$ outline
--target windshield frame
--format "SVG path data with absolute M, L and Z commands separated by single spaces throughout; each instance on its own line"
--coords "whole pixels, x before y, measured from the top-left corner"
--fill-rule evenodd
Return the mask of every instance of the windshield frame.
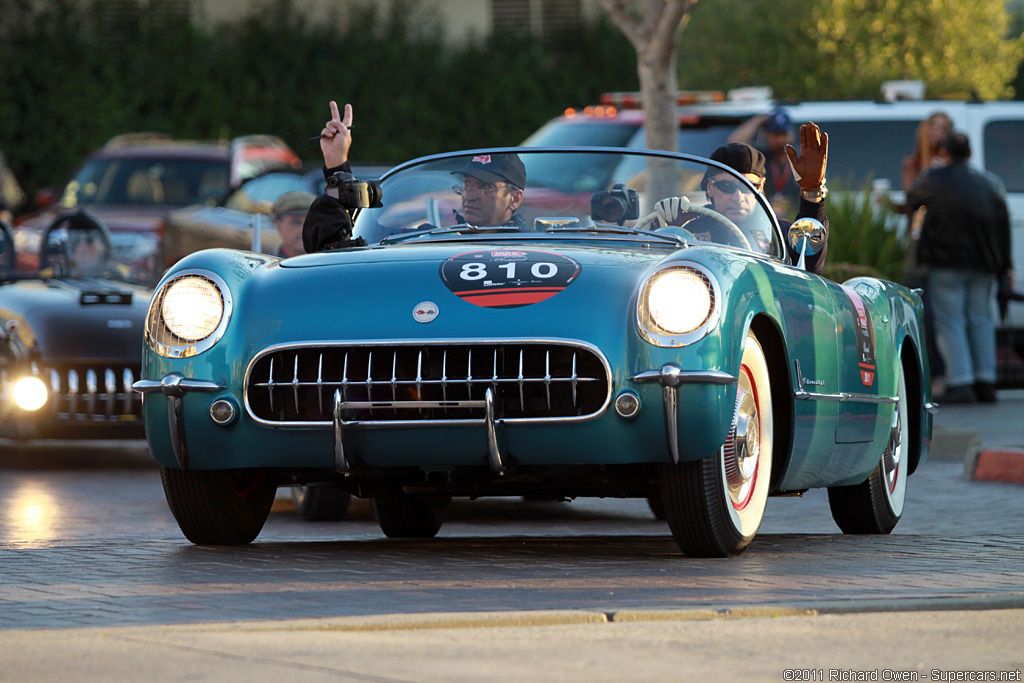
M 624 157 L 649 157 L 689 163 L 714 168 L 730 175 L 753 192 L 756 202 L 769 220 L 774 236 L 773 243 L 774 253 L 734 247 L 744 252 L 785 262 L 786 258 L 785 237 L 778 218 L 767 199 L 746 177 L 730 167 L 710 159 L 690 154 L 624 147 L 543 146 L 539 147 L 490 147 L 446 152 L 415 158 L 394 166 L 380 177 L 380 182 L 384 186 L 386 203 L 386 187 L 388 179 L 417 167 L 457 157 L 470 157 L 483 154 L 504 154 L 509 153 L 523 155 L 558 154 L 593 155 L 620 155 Z M 384 244 L 375 243 L 369 246 L 392 246 L 398 244 L 408 244 L 410 240 L 395 240 Z M 501 234 L 502 238 L 523 238 L 529 233 Z M 358 223 L 359 216 L 365 209 L 358 209 L 353 214 L 354 223 Z M 479 231 L 473 231 L 461 236 L 464 240 L 467 236 L 480 237 Z M 582 231 L 574 234 L 587 239 L 595 238 Z M 729 248 L 729 246 L 716 243 L 707 243 L 718 247 Z M 429 230 L 417 234 L 422 236 L 429 235 Z M 644 237 L 643 242 L 650 242 L 649 238 Z M 494 238 L 495 233 L 485 233 Z M 601 239 L 611 235 L 600 235 Z M 550 238 L 553 233 L 545 233 Z M 696 242 L 700 246 L 706 243 Z

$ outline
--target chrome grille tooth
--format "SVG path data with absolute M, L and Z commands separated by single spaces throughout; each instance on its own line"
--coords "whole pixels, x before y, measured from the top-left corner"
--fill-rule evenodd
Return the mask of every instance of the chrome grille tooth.
M 97 376 L 95 370 L 90 368 L 86 372 L 87 409 L 87 413 L 90 417 L 94 415 L 96 410 L 96 404 L 98 387 Z
M 268 380 L 268 399 L 271 410 L 273 410 L 273 394 L 274 382 L 273 378 L 274 358 L 275 357 L 271 356 L 269 365 Z
M 467 396 L 468 400 L 472 400 L 472 348 L 468 348 L 467 365 Z
M 114 372 L 111 368 L 107 368 L 104 372 L 104 386 L 106 393 L 106 415 L 109 419 L 113 417 L 114 413 L 115 402 L 117 397 L 117 389 L 116 376 Z
M 492 386 L 492 391 L 496 393 L 498 388 L 497 360 L 498 353 L 498 349 L 496 347 L 494 351 L 493 362 L 493 372 L 491 380 Z
M 68 412 L 72 415 L 77 413 L 79 389 L 79 377 L 77 371 L 73 369 L 70 369 L 67 376 L 68 380 L 68 397 L 69 407 Z
M 132 415 L 134 412 L 134 397 L 135 393 L 132 387 L 134 380 L 134 376 L 130 368 L 125 368 L 122 373 L 122 385 L 124 392 L 124 415 Z
M 393 352 L 392 375 L 391 379 L 392 393 L 392 401 L 397 401 L 397 378 L 396 374 L 397 368 L 397 349 Z
M 552 408 L 550 388 L 551 384 L 550 365 L 550 349 L 547 349 L 545 355 L 545 384 L 547 400 L 547 408 L 550 413 Z
M 418 352 L 417 363 L 416 387 L 417 397 L 419 400 L 423 400 L 421 384 L 422 380 L 422 360 L 423 352 L 421 348 Z M 418 412 L 422 417 L 423 413 L 422 409 Z
M 447 355 L 447 349 L 443 350 L 442 363 L 442 375 L 441 379 L 442 395 L 442 400 L 447 402 L 447 375 L 446 371 Z
M 518 385 L 520 401 L 520 410 L 525 413 L 526 409 L 524 395 L 524 376 L 523 372 L 524 368 L 524 349 L 520 348 L 519 357 Z
M 577 355 L 575 351 L 573 352 L 572 367 L 572 377 L 571 375 L 572 388 L 573 406 L 575 406 L 577 402 Z
M 372 359 L 373 351 L 371 350 L 368 355 L 367 372 L 366 380 L 367 402 L 371 404 L 369 410 L 371 418 L 373 414 L 372 401 L 373 401 L 372 394 Z
M 341 398 L 342 402 L 347 402 L 348 373 L 348 366 L 349 352 L 346 350 L 344 357 L 342 383 L 342 391 Z
M 292 384 L 296 410 L 297 413 L 301 411 L 299 403 L 298 389 L 299 385 L 298 375 L 299 353 L 296 352 L 294 360 L 294 364 Z
M 322 351 L 319 355 L 317 381 L 317 388 L 319 415 L 323 416 L 323 396 L 322 392 L 323 386 L 322 372 L 323 368 L 323 355 Z

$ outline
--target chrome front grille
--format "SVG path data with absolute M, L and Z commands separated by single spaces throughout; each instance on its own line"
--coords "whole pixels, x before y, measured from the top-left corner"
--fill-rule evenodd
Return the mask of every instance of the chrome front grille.
M 79 420 L 101 422 L 142 420 L 140 396 L 131 390 L 131 385 L 140 374 L 141 368 L 139 364 L 96 364 L 73 364 L 55 367 L 33 367 L 31 373 L 43 380 L 49 391 L 47 402 L 42 410 L 58 420 Z M 10 396 L 11 383 L 17 379 L 5 370 L 0 378 L 4 397 Z
M 260 353 L 250 365 L 246 379 L 246 406 L 255 419 L 279 425 L 331 425 L 336 391 L 343 404 L 343 419 L 347 422 L 393 423 L 419 423 L 441 421 L 482 421 L 485 416 L 484 398 L 488 387 L 492 392 L 496 420 L 561 419 L 588 418 L 603 411 L 610 397 L 610 373 L 606 360 L 595 348 L 579 343 L 556 341 L 481 342 L 308 345 L 272 348 Z

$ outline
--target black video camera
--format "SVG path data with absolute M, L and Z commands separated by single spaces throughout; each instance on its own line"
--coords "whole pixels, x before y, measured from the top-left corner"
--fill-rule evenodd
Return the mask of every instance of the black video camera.
M 639 202 L 636 190 L 626 189 L 621 182 L 612 186 L 611 190 L 594 192 L 591 197 L 591 217 L 595 221 L 616 223 L 621 226 L 627 220 L 637 219 L 639 215 Z
M 338 172 L 331 175 L 327 180 L 327 188 L 337 189 L 339 200 L 346 209 L 376 208 L 381 206 L 382 188 L 377 180 L 358 180 L 353 174 L 345 172 Z

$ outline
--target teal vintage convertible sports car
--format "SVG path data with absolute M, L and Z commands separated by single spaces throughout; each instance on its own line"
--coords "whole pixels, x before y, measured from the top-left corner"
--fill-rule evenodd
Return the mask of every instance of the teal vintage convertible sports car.
M 385 174 L 379 186 L 348 180 L 339 192 L 355 209 L 354 235 L 345 247 L 283 260 L 251 252 L 215 249 L 190 254 L 167 272 L 154 293 L 147 322 L 142 391 L 147 438 L 161 470 L 167 501 L 185 536 L 196 544 L 247 544 L 261 532 L 278 486 L 318 487 L 369 498 L 376 518 L 388 537 L 430 537 L 439 532 L 452 496 L 639 497 L 662 509 L 679 548 L 689 556 L 727 556 L 742 552 L 759 529 L 768 498 L 827 486 L 834 519 L 846 533 L 889 533 L 902 515 L 908 476 L 927 458 L 932 426 L 929 369 L 922 342 L 922 302 L 916 291 L 868 277 L 837 284 L 804 270 L 803 260 L 821 247 L 821 224 L 803 219 L 784 232 L 765 200 L 737 173 L 735 191 L 754 195 L 742 224 L 708 208 L 702 182 L 707 171 L 732 172 L 723 165 L 686 155 L 606 148 L 504 148 L 437 155 L 408 162 Z M 459 173 L 467 164 L 515 153 L 525 165 L 527 184 L 515 217 L 504 225 L 471 225 L 466 218 L 470 190 Z

